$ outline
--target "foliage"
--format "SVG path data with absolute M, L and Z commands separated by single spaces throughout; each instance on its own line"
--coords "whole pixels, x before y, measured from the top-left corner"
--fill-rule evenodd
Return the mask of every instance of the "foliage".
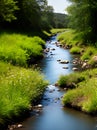
M 52 27 L 59 28 L 67 27 L 67 15 L 64 14 L 54 13 L 54 10 L 52 6 L 48 5 L 48 1 L 46 0 L 5 0 L 1 0 L 0 3 L 0 19 L 1 27 L 5 28 L 5 26 L 13 29 L 21 31 L 22 30 L 28 32 L 34 30 L 44 30 L 49 31 Z
M 42 29 L 49 31 L 54 25 L 54 20 L 53 7 L 51 6 L 46 6 L 46 7 L 44 11 L 43 13 L 42 11 L 41 18 L 41 23 Z
M 3 34 L 0 37 L 0 60 L 6 61 L 11 63 L 15 65 L 26 66 L 27 64 L 27 60 L 29 60 L 32 55 L 32 59 L 33 58 L 41 57 L 42 55 L 43 48 L 41 47 L 45 45 L 45 43 L 41 38 L 37 37 L 33 37 L 33 38 L 25 36 L 27 35 L 15 34 L 5 34 L 7 33 Z
M 38 29 L 40 25 L 39 24 L 41 18 L 39 17 L 41 17 L 40 14 L 40 8 L 36 0 L 21 0 L 23 1 L 17 0 L 18 1 L 17 6 L 18 4 L 19 9 L 16 16 L 17 16 L 17 21 L 18 19 L 17 23 L 19 24 L 20 27 L 20 25 L 25 28 L 26 28 L 26 27 L 27 23 L 29 25 L 27 27 L 30 28 L 28 27 L 33 28 L 31 27 L 35 28 L 33 27 L 37 28 L 38 26 Z M 38 17 L 38 21 L 37 19 Z
M 66 28 L 67 26 L 68 21 L 67 18 L 68 16 L 65 14 L 58 13 L 54 13 L 54 28 Z
M 69 26 L 76 30 L 77 32 L 81 32 L 83 34 L 82 37 L 83 41 L 87 43 L 95 43 L 97 39 L 96 35 L 97 31 L 97 2 L 96 0 L 92 1 L 93 0 L 87 1 L 88 0 L 83 0 L 79 2 L 79 0 L 68 0 L 72 3 L 67 9 L 69 16 L 69 22 L 70 20 Z
M 18 6 L 15 4 L 18 3 L 13 0 L 5 0 L 7 1 L 3 0 L 0 0 L 0 23 L 2 21 L 6 21 L 11 22 L 11 20 L 15 20 L 16 19 L 15 15 L 15 11 L 18 10 Z
M 36 101 L 39 97 L 40 98 L 43 93 L 44 90 L 48 82 L 43 80 L 43 75 L 41 75 L 39 74 L 41 73 L 36 70 L 30 69 L 26 69 L 18 67 L 15 67 L 9 64 L 5 64 L 4 62 L 0 62 L 0 68 L 3 68 L 1 69 L 0 70 L 0 104 L 0 125 L 6 121 L 10 119 L 14 116 L 18 116 L 30 107 L 31 103 Z
M 47 0 L 20 0 L 22 1 L 18 0 L 14 0 L 17 1 L 17 5 L 19 9 L 20 10 L 16 11 L 16 15 L 17 19 L 15 22 L 12 22 L 11 26 L 15 28 L 16 26 L 19 29 L 23 29 L 24 31 L 33 30 L 33 29 L 35 30 L 39 30 L 43 29 L 44 31 L 44 29 L 48 30 L 53 23 L 53 7 L 48 5 Z
M 0 19 L 1 27 L 5 28 L 5 24 L 8 28 L 9 27 L 20 30 L 24 29 L 22 30 L 26 31 L 31 30 L 35 29 L 33 30 L 50 29 L 52 27 L 54 22 L 53 17 L 53 7 L 48 5 L 48 4 L 47 0 L 8 0 L 4 1 L 6 0 L 1 0 L 0 3 Z M 37 19 L 38 17 L 38 21 Z

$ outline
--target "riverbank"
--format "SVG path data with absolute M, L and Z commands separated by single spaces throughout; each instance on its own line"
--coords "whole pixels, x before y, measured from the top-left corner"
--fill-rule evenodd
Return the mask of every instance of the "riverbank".
M 59 42 L 60 42 L 64 49 L 65 48 L 70 49 L 71 54 L 75 54 L 79 56 L 79 60 L 82 62 L 86 62 L 88 66 L 92 67 L 96 67 L 97 62 L 97 58 L 96 56 L 97 54 L 96 43 L 92 44 L 94 43 L 84 43 L 84 42 L 81 37 L 81 34 L 80 34 L 76 32 L 75 31 L 75 30 L 70 29 L 66 29 L 65 31 L 58 36 L 58 38 L 57 38 Z
M 79 57 L 79 59 L 76 64 L 78 64 L 78 62 L 82 63 L 80 69 L 83 72 L 76 72 L 67 76 L 61 76 L 59 80 L 58 81 L 59 86 L 65 89 L 66 90 L 68 90 L 64 96 L 62 100 L 64 106 L 66 106 L 74 108 L 82 111 L 89 114 L 97 115 L 97 99 L 96 101 L 97 95 L 97 85 L 96 81 L 97 75 L 97 69 L 95 68 L 97 65 L 97 55 L 96 57 L 97 52 L 96 47 L 93 45 L 87 44 L 89 45 L 84 45 L 80 38 L 80 37 L 77 36 L 77 33 L 74 32 L 74 30 L 68 30 L 63 33 L 63 34 L 58 37 L 60 38 L 58 38 L 62 45 L 62 46 L 66 48 L 67 47 L 69 48 L 71 53 L 73 54 L 77 54 Z M 93 69 L 94 68 L 96 69 Z
M 64 130 L 64 128 L 67 130 L 91 130 L 95 128 L 96 128 L 96 122 L 97 118 L 77 111 L 73 109 L 70 109 L 66 107 L 64 108 L 62 104 L 61 105 L 61 100 L 63 96 L 64 92 L 64 90 L 59 88 L 59 87 L 54 85 L 57 80 L 58 80 L 60 74 L 61 75 L 67 75 L 73 72 L 72 68 L 75 66 L 72 63 L 74 57 L 70 53 L 68 49 L 64 49 L 61 47 L 56 45 L 57 40 L 56 37 L 57 35 L 50 38 L 48 42 L 47 40 L 46 46 L 48 49 L 50 51 L 45 54 L 43 59 L 38 64 L 42 72 L 43 73 L 45 74 L 45 78 L 50 81 L 50 85 L 48 85 L 46 90 L 41 101 L 42 108 L 40 111 L 38 110 L 31 111 L 31 114 L 27 119 L 20 123 L 24 127 L 16 129 L 19 130 L 31 130 L 29 129 L 38 130 Z M 68 60 L 69 62 L 68 64 L 64 64 L 59 62 L 59 59 L 64 60 Z M 66 67 L 68 67 L 68 69 L 64 69 L 64 65 Z
M 43 50 L 45 46 L 45 41 L 43 40 L 38 36 L 33 36 L 33 37 L 22 34 L 10 32 L 8 31 L 4 31 L 0 33 L 0 80 L 0 100 L 0 127 L 2 130 L 6 128 L 8 126 L 6 125 L 12 124 L 16 121 L 20 120 L 22 118 L 26 117 L 30 111 L 31 108 L 34 104 L 36 102 L 41 98 L 48 83 L 44 78 L 43 74 L 38 70 L 35 69 L 35 67 L 31 67 L 32 65 L 33 64 L 43 57 Z M 27 67 L 31 66 L 30 67 L 30 68 Z
M 34 68 L 36 67 L 30 67 L 43 57 L 43 51 L 45 47 L 45 41 L 42 39 L 46 39 L 50 36 L 55 34 L 55 33 L 60 31 L 60 29 L 53 29 L 51 34 L 45 31 L 36 32 L 36 31 L 27 33 L 25 32 L 19 33 L 18 31 L 12 30 L 7 30 L 1 29 L 0 38 L 0 69 L 1 67 L 0 74 L 0 91 L 1 93 L 0 98 L 2 99 L 0 102 L 0 128 L 4 129 L 8 124 L 14 124 L 15 121 L 18 121 L 28 115 L 29 111 L 33 105 L 33 103 L 37 102 L 41 97 L 48 83 L 44 78 L 44 77 L 39 71 Z
M 34 69 L 34 71 L 32 68 L 28 69 L 21 67 L 16 67 L 9 64 L 8 63 L 0 62 L 0 66 L 1 70 L 0 71 L 0 100 L 0 128 L 4 129 L 3 128 L 3 126 L 6 126 L 6 124 L 9 124 L 13 122 L 23 116 L 27 114 L 25 113 L 33 106 L 36 101 L 40 99 L 48 83 L 47 81 L 44 81 L 44 77 L 38 71 Z
M 43 49 L 45 46 L 45 41 L 41 39 L 41 38 L 37 36 L 32 37 L 28 37 L 27 35 L 18 34 L 14 33 L 11 34 L 5 33 L 0 35 L 0 60 L 1 60 L 5 62 L 11 63 L 12 65 L 16 65 L 26 67 L 42 57 L 43 57 Z

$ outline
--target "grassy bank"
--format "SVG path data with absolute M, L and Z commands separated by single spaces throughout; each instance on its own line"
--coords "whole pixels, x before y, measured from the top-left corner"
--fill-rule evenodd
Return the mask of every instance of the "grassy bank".
M 97 114 L 97 68 L 93 69 L 93 67 L 96 67 L 97 65 L 97 58 L 96 60 L 97 51 L 96 46 L 92 44 L 87 43 L 83 43 L 82 39 L 81 38 L 81 33 L 79 34 L 73 30 L 68 29 L 63 33 L 58 36 L 58 40 L 60 41 L 62 45 L 66 47 L 67 45 L 70 49 L 70 52 L 73 54 L 79 54 L 80 60 L 84 62 L 81 63 L 87 62 L 86 63 L 92 67 L 91 69 L 84 70 L 83 72 L 76 72 L 72 74 L 65 76 L 61 76 L 58 81 L 59 86 L 68 90 L 64 96 L 62 100 L 64 106 L 67 106 L 72 107 L 78 109 L 87 113 L 96 114 Z
M 5 62 L 0 62 L 0 97 L 0 125 L 7 123 L 5 122 L 10 122 L 13 117 L 17 117 L 24 113 L 25 111 L 29 109 L 32 103 L 39 99 L 42 95 L 44 91 L 47 84 L 47 81 L 44 81 L 43 76 L 37 70 L 21 68 L 22 67 L 16 67 L 9 64 L 3 63 Z
M 64 96 L 62 100 L 62 101 L 65 107 L 66 106 L 73 107 L 82 111 L 87 112 L 85 113 L 97 114 L 97 69 L 90 69 L 92 70 L 88 70 L 83 72 L 76 72 L 76 73 L 65 76 L 61 76 L 58 82 L 60 86 L 64 88 L 68 88 L 69 89 L 65 95 L 64 93 Z M 72 90 L 70 89 L 73 88 Z
M 31 60 L 33 60 L 32 62 L 36 59 L 40 57 L 42 57 L 43 53 L 43 47 L 45 46 L 45 42 L 39 37 L 29 37 L 25 35 L 19 34 L 12 34 L 4 33 L 0 35 L 0 60 L 4 61 L 5 62 L 9 62 L 13 64 L 13 65 L 26 66 L 27 66 L 28 62 L 29 62 L 30 64 Z
M 66 31 L 58 36 L 58 42 L 59 40 L 61 44 L 66 47 L 66 46 L 70 48 L 70 52 L 73 54 L 79 54 L 80 56 L 80 60 L 84 61 L 86 60 L 89 62 L 87 63 L 93 66 L 95 65 L 95 62 L 97 62 L 94 58 L 95 55 L 96 57 L 97 51 L 97 50 L 95 46 L 95 44 L 86 43 L 85 44 L 81 38 L 81 35 L 83 34 L 75 32 L 75 30 L 67 29 L 68 30 L 64 30 Z
M 10 32 L 10 33 L 6 31 L 2 31 L 2 33 L 0 33 L 0 128 L 3 129 L 3 125 L 4 126 L 22 115 L 25 115 L 25 112 L 28 111 L 31 106 L 34 103 L 41 98 L 42 95 L 48 83 L 48 82 L 44 80 L 44 76 L 37 70 L 35 68 L 31 68 L 27 69 L 29 64 L 31 63 L 32 64 L 33 63 L 40 58 L 43 57 L 43 49 L 45 46 L 45 41 L 43 40 L 38 36 L 33 36 L 33 37 L 22 34 Z
M 59 29 L 61 28 L 54 28 L 50 30 L 50 31 L 52 35 L 55 34 L 64 32 L 66 29 L 64 28 Z

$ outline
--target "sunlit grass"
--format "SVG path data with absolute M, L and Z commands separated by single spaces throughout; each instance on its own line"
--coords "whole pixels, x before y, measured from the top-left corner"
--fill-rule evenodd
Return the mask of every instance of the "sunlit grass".
M 63 29 L 58 28 L 54 28 L 50 30 L 52 34 L 60 33 L 66 31 L 68 29 L 62 28 Z
M 64 95 L 63 100 L 62 99 L 64 105 L 68 105 L 69 104 L 73 107 L 79 108 L 83 111 L 88 113 L 97 114 L 97 79 L 95 78 L 91 78 L 93 79 L 90 79 L 87 81 L 81 83 L 78 88 L 74 89 L 75 90 L 70 90 Z
M 90 60 L 92 56 L 97 54 L 97 49 L 96 48 L 92 46 L 88 46 L 85 50 L 82 56 L 81 55 L 81 60 L 88 60 L 86 59 Z
M 83 72 L 79 72 L 72 74 L 66 76 L 60 77 L 59 84 L 61 88 L 61 85 L 64 89 L 66 87 L 70 88 L 68 89 L 73 88 L 72 90 L 68 90 L 66 94 L 65 92 L 63 99 L 62 100 L 63 104 L 68 106 L 68 105 L 76 108 L 81 110 L 85 112 L 94 114 L 97 113 L 97 69 L 90 69 L 92 70 L 88 70 Z
M 70 51 L 72 54 L 80 54 L 81 52 L 81 48 L 77 46 L 75 46 L 71 48 Z
M 0 124 L 4 123 L 6 120 L 10 119 L 14 116 L 18 116 L 30 107 L 31 103 L 32 103 L 38 100 L 42 95 L 48 82 L 46 81 L 44 81 L 44 76 L 37 71 L 37 70 L 21 68 L 22 67 L 15 67 L 9 64 L 5 64 L 4 62 L 0 62 L 0 68 L 2 68 L 2 70 L 0 70 L 0 122 L 1 120 Z
M 82 41 L 76 36 L 78 35 L 75 31 L 71 29 L 67 29 L 66 31 L 58 36 L 58 41 L 60 41 L 64 46 L 64 44 L 74 46 Z
M 4 33 L 6 34 L 1 34 L 0 37 L 0 60 L 4 60 L 3 61 L 12 63 L 14 65 L 26 66 L 27 64 L 27 60 L 31 59 L 30 58 L 30 57 L 37 58 L 35 57 L 40 57 L 42 56 L 43 48 L 45 45 L 45 43 L 41 38 L 37 37 L 29 37 L 25 35 L 17 34 L 8 34 Z
M 58 39 L 62 45 L 66 45 L 70 47 L 70 52 L 73 54 L 80 54 L 80 60 L 85 61 L 83 60 L 88 60 L 88 63 L 92 65 L 93 64 L 95 64 L 95 61 L 92 61 L 91 58 L 96 55 L 97 55 L 97 48 L 96 47 L 92 45 L 91 47 L 90 44 L 87 43 L 87 44 L 83 42 L 82 37 L 83 34 L 81 33 L 75 32 L 75 30 L 70 29 L 66 29 L 68 30 L 62 33 L 58 36 Z

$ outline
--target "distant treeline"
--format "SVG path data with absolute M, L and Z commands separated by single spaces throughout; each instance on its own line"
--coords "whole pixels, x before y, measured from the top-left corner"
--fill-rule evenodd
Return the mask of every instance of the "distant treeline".
M 68 15 L 59 13 L 54 13 L 54 28 L 66 28 L 68 24 Z
M 55 14 L 52 6 L 49 6 L 47 0 L 5 0 L 0 0 L 0 26 L 5 28 L 7 27 L 24 30 L 37 30 L 37 29 L 47 30 L 51 29 L 53 27 L 61 28 L 66 27 L 65 18 L 65 14 Z

